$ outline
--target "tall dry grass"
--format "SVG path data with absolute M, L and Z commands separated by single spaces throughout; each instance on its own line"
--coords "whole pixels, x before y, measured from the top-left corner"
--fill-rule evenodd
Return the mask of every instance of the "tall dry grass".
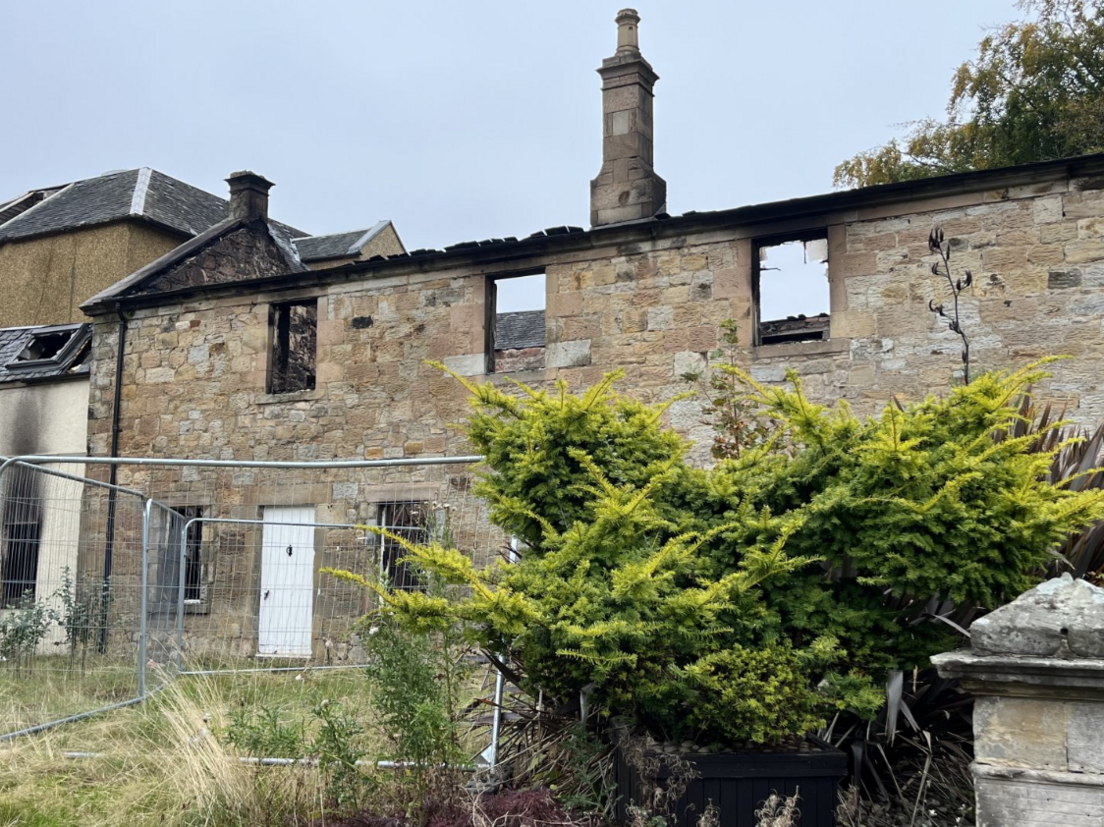
M 317 692 L 352 696 L 364 680 L 356 676 L 340 677 L 312 688 L 290 676 L 199 677 L 169 681 L 164 689 L 145 703 L 0 745 L 0 827 L 81 827 L 155 826 L 322 825 L 331 820 L 321 793 L 324 785 L 313 765 L 266 767 L 245 763 L 223 736 L 229 725 L 229 710 L 235 705 L 304 704 Z M 68 757 L 76 751 L 89 757 Z

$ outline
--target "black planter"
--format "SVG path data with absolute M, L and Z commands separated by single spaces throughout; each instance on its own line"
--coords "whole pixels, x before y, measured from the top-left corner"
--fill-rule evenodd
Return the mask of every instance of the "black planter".
M 671 809 L 676 827 L 694 827 L 709 801 L 719 808 L 719 827 L 757 827 L 755 812 L 773 791 L 784 797 L 799 793 L 800 827 L 834 827 L 839 782 L 847 773 L 848 761 L 844 752 L 827 747 L 817 747 L 805 752 L 753 752 L 710 754 L 687 754 L 679 757 L 693 765 L 693 773 L 681 798 Z M 619 824 L 628 824 L 627 809 L 631 804 L 640 802 L 647 787 L 619 749 L 616 754 L 615 777 L 619 797 L 616 809 Z M 656 781 L 664 784 L 671 774 L 670 768 L 661 764 Z

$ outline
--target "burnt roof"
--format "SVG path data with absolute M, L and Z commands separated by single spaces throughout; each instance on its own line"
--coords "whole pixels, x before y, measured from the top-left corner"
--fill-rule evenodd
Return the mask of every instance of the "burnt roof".
M 297 237 L 294 242 L 302 261 L 307 262 L 339 258 L 359 256 L 364 246 L 391 223 L 387 220 L 382 220 L 370 228 L 318 236 Z
M 89 375 L 89 344 L 91 336 L 91 326 L 85 323 L 64 325 L 23 327 L 0 329 L 0 383 L 26 382 Z M 20 364 L 20 356 L 36 337 L 45 334 L 67 334 L 66 344 L 58 353 L 55 359 L 25 360 L 25 366 Z
M 188 236 L 198 235 L 229 216 L 229 202 L 224 199 L 152 169 L 142 168 L 110 173 L 70 184 L 59 189 L 0 225 L 0 243 L 108 223 L 128 218 L 143 220 Z M 301 231 L 284 227 L 293 236 L 304 235 Z
M 908 204 L 919 199 L 936 198 L 1015 188 L 1031 187 L 1063 177 L 1086 179 L 1077 185 L 1091 189 L 1104 188 L 1104 152 L 1089 155 L 854 189 L 708 212 L 690 211 L 676 217 L 661 213 L 651 218 L 606 225 L 586 230 L 575 227 L 553 227 L 521 239 L 513 237 L 467 242 L 440 249 L 420 249 L 388 257 L 343 263 L 305 273 L 291 273 L 202 288 L 202 292 L 221 293 L 237 290 L 269 289 L 380 277 L 389 273 L 515 261 L 604 245 L 617 245 L 623 256 L 639 250 L 639 243 L 659 238 L 680 238 L 692 233 L 742 225 L 754 230 L 756 225 L 784 221 L 805 220 L 809 229 L 827 226 L 829 217 L 856 214 L 860 210 Z M 196 287 L 148 297 L 122 297 L 135 306 L 157 305 L 201 290 Z M 111 306 L 95 298 L 81 306 L 90 315 L 107 312 Z
M 521 349 L 545 346 L 545 310 L 532 310 L 502 313 L 497 314 L 495 324 L 495 350 Z
M 265 232 L 275 244 L 287 267 L 286 274 L 302 273 L 308 270 L 299 257 L 292 238 L 286 232 L 284 226 L 266 219 L 237 219 L 227 218 L 200 234 L 188 240 L 82 303 L 81 309 L 92 314 L 95 309 L 110 301 L 125 297 L 128 293 L 134 295 L 144 286 L 186 259 L 217 243 L 221 239 L 242 228 L 251 228 L 254 232 Z M 158 290 L 143 295 L 158 295 Z

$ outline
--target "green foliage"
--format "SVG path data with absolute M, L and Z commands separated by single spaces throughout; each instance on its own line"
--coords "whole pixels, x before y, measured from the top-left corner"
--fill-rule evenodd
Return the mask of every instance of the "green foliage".
M 1036 13 L 1033 19 L 1009 23 L 981 40 L 976 58 L 961 65 L 954 74 L 946 121 L 929 118 L 917 122 L 902 144 L 893 139 L 884 146 L 857 155 L 836 167 L 834 179 L 837 186 L 860 186 L 918 179 L 934 175 L 1006 166 L 1101 151 L 1104 147 L 1104 3 L 1099 0 L 1025 0 L 1019 5 Z
M 460 659 L 444 645 L 439 634 L 424 632 L 409 632 L 397 626 L 386 614 L 372 618 L 373 625 L 367 630 L 364 643 L 373 665 L 366 674 L 372 689 L 371 701 L 379 723 L 390 745 L 390 753 L 383 757 L 411 762 L 417 767 L 456 763 L 461 760 L 455 711 L 459 703 L 458 693 L 462 680 Z
M 0 614 L 0 660 L 12 661 L 17 672 L 25 666 L 29 667 L 38 644 L 44 639 L 51 625 L 56 619 L 56 612 L 44 603 L 36 602 L 32 597 L 24 596 L 17 605 L 6 607 Z
M 818 712 L 821 698 L 809 683 L 808 670 L 788 642 L 749 648 L 737 645 L 713 653 L 697 661 L 686 670 L 693 697 L 689 710 L 690 724 L 701 734 L 700 738 L 725 743 L 748 742 L 762 744 L 778 740 L 780 733 L 803 734 L 823 726 L 826 721 Z
M 656 427 L 663 408 L 652 408 L 611 392 L 612 383 L 621 375 L 615 372 L 580 397 L 569 394 L 564 383 L 559 383 L 554 394 L 518 385 L 524 395 L 520 399 L 489 384 L 477 385 L 460 379 L 472 393 L 475 413 L 469 422 L 468 437 L 473 446 L 486 456 L 489 469 L 510 466 L 510 475 L 489 475 L 477 491 L 491 502 L 493 519 L 528 545 L 539 545 L 547 523 L 555 532 L 563 532 L 587 515 L 594 482 L 586 467 L 587 460 L 600 467 L 606 479 L 615 486 L 644 487 L 657 473 L 682 457 L 685 446 L 677 434 Z
M 305 721 L 301 719 L 287 722 L 284 708 L 278 704 L 257 709 L 244 706 L 232 707 L 229 712 L 230 721 L 225 734 L 226 741 L 231 744 L 244 756 L 261 757 L 275 757 L 296 759 L 304 757 L 309 752 Z
M 878 709 L 874 694 L 889 670 L 917 667 L 949 644 L 952 627 L 938 618 L 956 606 L 996 607 L 1031 585 L 1056 542 L 1104 513 L 1104 491 L 1075 491 L 1046 481 L 1052 453 L 1037 452 L 1038 434 L 1015 436 L 1019 398 L 1040 370 L 985 375 L 939 399 L 931 398 L 905 408 L 890 404 L 879 418 L 861 421 L 844 404 L 832 410 L 809 402 L 794 374 L 791 389 L 758 385 L 736 367 L 724 366 L 733 390 L 771 428 L 708 472 L 688 468 L 680 441 L 658 423 L 660 411 L 611 393 L 612 376 L 582 397 L 523 390 L 520 399 L 492 386 L 474 387 L 473 442 L 486 454 L 488 472 L 480 488 L 500 525 L 527 534 L 521 562 L 477 571 L 466 554 L 438 543 L 406 549 L 422 568 L 466 589 L 463 600 L 377 588 L 396 619 L 413 630 L 446 629 L 460 621 L 479 645 L 515 666 L 530 688 L 564 704 L 586 696 L 589 708 L 629 718 L 658 737 L 773 742 L 812 727 L 825 712 L 848 708 L 870 717 Z
M 61 607 L 55 617 L 65 634 L 64 640 L 55 644 L 67 646 L 71 662 L 80 654 L 81 674 L 84 674 L 88 652 L 98 639 L 96 633 L 101 617 L 106 616 L 104 606 L 109 590 L 102 587 L 101 582 L 89 581 L 80 589 L 72 578 L 69 568 L 65 567 L 63 571 L 63 582 L 54 595 Z
M 778 424 L 762 414 L 755 404 L 743 397 L 741 380 L 737 374 L 725 369 L 725 362 L 703 372 L 682 374 L 681 378 L 693 386 L 702 402 L 702 414 L 711 419 L 714 431 L 711 453 L 716 460 L 738 459 L 745 451 L 768 442 Z M 727 358 L 729 364 L 737 362 L 739 340 L 737 323 L 733 320 L 724 320 L 720 325 L 724 346 L 710 354 L 710 359 Z
M 361 745 L 363 727 L 336 701 L 321 697 L 311 704 L 309 715 L 302 713 L 297 717 L 279 704 L 257 708 L 242 706 L 229 710 L 230 722 L 223 737 L 242 755 L 257 758 L 275 758 L 316 761 L 324 786 L 323 796 L 328 807 L 343 812 L 356 812 L 372 788 L 372 777 L 356 764 L 368 753 Z
M 370 782 L 369 777 L 356 764 L 368 753 L 357 745 L 357 740 L 363 730 L 354 717 L 341 708 L 339 703 L 324 698 L 310 710 L 319 724 L 310 752 L 318 761 L 319 769 L 326 781 L 326 797 L 340 811 L 356 811 L 360 806 Z

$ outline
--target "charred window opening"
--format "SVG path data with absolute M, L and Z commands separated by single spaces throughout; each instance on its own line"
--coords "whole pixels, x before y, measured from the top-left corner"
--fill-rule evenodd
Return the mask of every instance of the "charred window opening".
M 543 369 L 545 365 L 545 351 L 546 299 L 545 274 L 488 279 L 486 304 L 487 310 L 487 373 L 517 372 Z
M 4 502 L 2 531 L 3 535 L 2 558 L 0 562 L 0 608 L 19 605 L 24 602 L 35 598 L 42 529 L 41 505 L 37 490 L 36 479 L 28 469 L 13 467 L 6 474 L 9 488 Z
M 6 365 L 7 369 L 15 371 L 30 369 L 68 365 L 72 371 L 80 367 L 89 350 L 91 335 L 90 325 L 85 324 L 42 327 L 30 331 L 24 345 L 14 359 Z
M 317 301 L 293 302 L 272 305 L 270 313 L 271 337 L 271 358 L 268 393 L 281 394 L 315 389 L 316 375 L 317 324 Z
M 829 338 L 829 296 L 827 238 L 823 231 L 803 235 L 755 241 L 753 253 L 753 293 L 756 321 L 755 327 L 756 345 L 825 340 Z
M 31 340 L 17 358 L 18 361 L 53 359 L 65 347 L 72 335 L 71 331 L 65 332 L 41 333 L 33 335 Z
M 184 561 L 184 598 L 186 602 L 201 602 L 205 597 L 205 583 L 203 575 L 202 542 L 203 522 L 188 522 L 203 516 L 203 509 L 199 506 L 187 506 L 174 509 L 181 517 L 183 523 L 187 525 L 186 547 Z
M 413 591 L 424 590 L 426 585 L 421 573 L 407 558 L 405 548 L 394 536 L 400 537 L 410 543 L 420 544 L 428 542 L 431 505 L 423 500 L 378 503 L 378 526 L 393 536 L 382 536 L 381 541 L 381 572 L 393 589 Z

